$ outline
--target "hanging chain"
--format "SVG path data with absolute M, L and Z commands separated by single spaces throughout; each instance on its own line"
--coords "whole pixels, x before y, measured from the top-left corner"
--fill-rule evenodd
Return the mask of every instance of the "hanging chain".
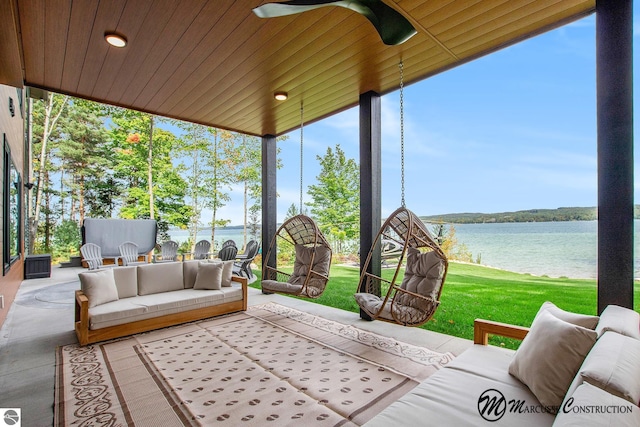
M 300 199 L 299 203 L 300 209 L 300 214 L 303 215 L 303 147 L 304 135 L 303 131 L 304 125 L 304 115 L 303 104 L 301 100 L 300 115 L 300 124 L 301 122 L 300 129 Z
M 403 64 L 402 60 L 399 64 L 400 80 L 400 135 L 401 157 L 401 205 L 404 209 L 405 205 L 405 175 L 404 171 L 405 167 L 404 157 L 404 96 L 403 91 L 404 87 Z

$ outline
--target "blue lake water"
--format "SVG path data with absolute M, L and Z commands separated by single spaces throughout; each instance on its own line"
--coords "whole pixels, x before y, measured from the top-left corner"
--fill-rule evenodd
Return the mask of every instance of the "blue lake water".
M 458 224 L 454 225 L 458 242 L 466 245 L 475 260 L 480 253 L 482 264 L 513 271 L 553 277 L 567 276 L 573 278 L 596 278 L 597 266 L 597 221 L 572 221 L 565 222 L 471 224 Z M 639 248 L 640 241 L 638 234 L 640 222 L 635 220 L 635 277 L 640 277 Z
M 461 224 L 455 224 L 456 236 L 459 244 L 464 244 L 472 254 L 474 260 L 480 255 L 482 264 L 511 271 L 556 277 L 564 276 L 574 278 L 596 278 L 597 264 L 597 221 L 572 221 L 568 222 Z M 234 239 L 239 248 L 243 246 L 243 228 L 223 228 L 216 230 L 215 239 L 219 248 L 226 239 Z M 635 257 L 635 277 L 640 277 L 640 221 L 636 220 Z M 184 230 L 169 230 L 172 239 L 181 242 L 187 240 L 189 234 Z M 198 240 L 203 239 L 210 240 L 210 229 L 205 229 L 198 234 Z

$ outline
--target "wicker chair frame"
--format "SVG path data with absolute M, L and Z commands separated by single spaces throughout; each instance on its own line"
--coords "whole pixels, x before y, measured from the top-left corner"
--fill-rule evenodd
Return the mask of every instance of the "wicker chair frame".
M 405 207 L 401 207 L 388 217 L 379 231 L 363 267 L 358 287 L 358 293 L 367 293 L 380 296 L 382 303 L 377 310 L 373 311 L 360 304 L 360 308 L 372 319 L 394 322 L 405 326 L 420 326 L 427 322 L 434 314 L 440 302 L 440 297 L 447 273 L 448 263 L 446 256 L 436 240 L 428 230 L 423 222 L 412 212 Z M 422 252 L 433 251 L 437 257 L 443 262 L 444 270 L 435 300 L 430 297 L 418 294 L 402 288 L 398 277 L 409 248 L 416 248 Z M 392 240 L 402 247 L 391 281 L 368 272 L 373 257 L 374 249 L 383 241 Z M 381 316 L 386 308 L 390 311 L 392 318 Z M 406 310 L 408 300 L 412 302 L 412 310 Z
M 329 278 L 328 276 L 312 269 L 318 248 L 322 247 L 329 251 L 329 265 L 326 271 L 330 269 L 332 251 L 328 242 L 313 219 L 305 215 L 300 214 L 288 219 L 279 227 L 271 241 L 265 260 L 262 273 L 262 288 L 264 292 L 289 294 L 302 297 L 317 298 L 323 293 Z M 279 243 L 287 242 L 292 245 L 302 245 L 313 250 L 309 264 L 309 271 L 301 287 L 297 287 L 286 291 L 269 287 L 264 281 L 272 281 L 284 284 L 288 282 L 292 275 L 268 264 L 272 253 L 276 253 Z M 313 286 L 309 285 L 313 278 Z

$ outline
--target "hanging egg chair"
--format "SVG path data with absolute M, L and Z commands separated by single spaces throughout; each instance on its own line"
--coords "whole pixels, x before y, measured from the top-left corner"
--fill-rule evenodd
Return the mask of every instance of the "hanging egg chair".
M 328 281 L 332 255 L 332 251 L 327 241 L 315 223 L 310 217 L 300 214 L 288 219 L 278 229 L 272 240 L 265 259 L 271 259 L 271 253 L 280 250 L 295 250 L 295 262 L 291 274 L 265 264 L 263 268 L 261 285 L 264 292 L 281 293 L 311 298 L 317 298 L 323 293 Z

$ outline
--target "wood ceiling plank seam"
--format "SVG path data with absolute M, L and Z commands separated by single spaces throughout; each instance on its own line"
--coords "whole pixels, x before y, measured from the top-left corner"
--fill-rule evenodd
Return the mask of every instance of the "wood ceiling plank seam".
M 153 97 L 151 102 L 162 101 L 158 109 L 164 111 L 173 111 L 179 103 L 184 102 L 186 96 L 191 96 L 191 92 L 197 89 L 201 83 L 211 77 L 211 71 L 205 73 L 206 69 L 215 70 L 218 65 L 222 65 L 226 59 L 234 54 L 239 47 L 251 34 L 250 16 L 242 14 L 235 13 L 235 9 L 231 10 L 221 18 L 222 24 L 213 28 L 211 32 L 207 34 L 206 39 L 217 36 L 220 32 L 227 35 L 220 40 L 211 40 L 211 44 L 217 41 L 215 50 L 207 50 L 208 43 L 194 50 L 176 70 L 161 90 Z M 227 46 L 224 42 L 230 38 L 230 31 L 226 31 L 228 26 L 241 33 L 241 37 L 231 37 L 231 44 Z M 233 8 L 241 7 L 240 2 L 234 2 Z
M 163 61 L 156 69 L 145 88 L 136 98 L 134 102 L 139 105 L 143 105 L 147 108 L 156 108 L 156 105 L 151 104 L 151 101 L 166 83 L 168 79 L 179 66 L 183 64 L 196 46 L 204 43 L 205 38 L 216 26 L 219 21 L 232 5 L 234 0 L 227 1 L 226 6 L 221 5 L 222 1 L 210 2 L 205 0 L 199 12 Z M 210 18 L 212 11 L 218 11 L 218 16 L 214 21 Z M 206 9 L 212 9 L 211 13 Z M 223 9 L 222 13 L 219 12 Z
M 192 9 L 181 7 L 179 2 L 168 0 L 160 0 L 164 3 L 164 7 L 153 8 L 150 14 L 146 16 L 142 26 L 146 28 L 151 28 L 143 38 L 130 46 L 133 60 L 127 75 L 127 82 L 121 86 L 125 89 L 120 91 L 116 88 L 110 88 L 110 92 L 117 96 L 119 102 L 126 104 L 137 105 L 134 101 L 148 83 L 150 78 L 154 74 L 156 67 L 164 61 L 176 42 L 171 37 L 165 37 L 166 34 L 173 34 L 174 31 L 179 32 L 190 25 L 193 13 L 189 13 Z M 168 42 L 162 40 L 172 40 L 173 46 Z
M 104 39 L 104 34 L 105 28 L 115 28 L 124 10 L 126 0 L 100 0 L 93 24 L 91 34 L 77 88 L 78 93 L 87 96 L 91 96 L 91 90 L 94 86 L 108 52 L 109 46 Z
M 44 12 L 45 4 L 45 0 L 24 0 L 19 7 L 20 21 L 25 62 L 25 81 L 38 85 L 44 85 L 45 81 L 44 76 L 45 44 L 44 23 L 45 17 Z
M 510 46 L 566 24 L 570 23 L 587 16 L 595 12 L 595 10 L 584 10 L 584 6 L 580 5 L 566 11 L 568 15 L 560 19 L 556 16 L 548 16 L 525 27 L 519 30 L 507 31 L 501 32 L 498 37 L 494 37 L 489 41 L 477 46 L 472 51 L 464 51 L 463 54 L 468 55 L 475 55 L 475 51 L 479 51 L 482 56 Z
M 540 9 L 539 4 L 535 4 L 526 9 L 517 9 L 509 14 L 509 20 L 500 20 L 500 25 L 496 25 L 497 18 L 493 21 L 489 21 L 478 27 L 472 29 L 463 36 L 459 36 L 449 41 L 450 46 L 468 56 L 473 49 L 472 45 L 485 45 L 493 40 L 502 39 L 502 34 L 511 33 L 515 23 L 517 23 L 516 28 L 521 27 L 523 22 L 530 22 L 526 24 L 527 30 L 520 29 L 515 32 L 522 34 L 513 44 L 530 37 L 526 36 L 535 28 L 536 24 L 546 17 L 552 18 L 559 15 L 555 13 L 544 13 L 544 9 L 551 9 L 555 11 L 558 6 L 562 7 L 562 0 L 558 0 L 554 4 L 546 6 Z M 486 49 L 486 47 L 478 50 L 479 51 Z M 542 27 L 541 23 L 536 26 Z M 502 41 L 499 45 L 504 45 Z
M 68 36 L 68 32 L 71 10 L 71 3 L 67 0 L 48 0 L 48 4 L 45 10 L 45 34 L 52 34 L 48 38 L 47 43 L 47 47 L 44 52 L 45 57 L 44 64 L 44 77 L 46 85 L 55 87 L 61 85 L 64 59 L 66 52 L 66 41 Z
M 19 6 L 17 1 L 0 2 L 0 19 L 2 23 L 0 26 L 0 82 L 16 87 L 22 87 L 24 80 L 24 58 L 22 46 L 22 38 L 20 24 Z
M 446 19 L 434 24 L 429 28 L 436 34 L 442 34 L 454 28 L 464 31 L 469 25 L 476 26 L 478 21 L 483 22 L 488 20 L 492 20 L 494 15 L 504 15 L 508 13 L 507 10 L 501 13 L 500 10 L 509 9 L 513 10 L 521 7 L 525 7 L 533 1 L 540 1 L 538 0 L 520 0 L 516 1 L 510 0 L 493 0 L 489 6 L 481 2 L 476 3 L 468 7 L 456 11 Z
M 92 96 L 96 98 L 107 98 L 111 88 L 118 77 L 122 68 L 123 64 L 129 64 L 135 50 L 128 47 L 123 48 L 109 47 L 105 63 L 101 69 L 95 84 L 91 91 Z M 128 1 L 118 22 L 113 29 L 105 29 L 109 31 L 114 31 L 125 36 L 129 44 L 136 41 L 140 32 L 144 31 L 144 21 L 148 15 L 154 1 L 150 0 L 143 1 L 137 0 L 134 2 Z M 143 25 L 139 25 L 141 21 Z
M 486 13 L 480 15 L 482 18 L 473 17 L 469 17 L 469 20 L 459 25 L 448 27 L 450 28 L 442 28 L 439 33 L 441 38 L 448 42 L 457 37 L 466 35 L 474 30 L 491 24 L 499 21 L 514 12 L 520 10 L 524 10 L 528 8 L 530 4 L 539 0 L 530 0 L 522 1 L 518 2 L 508 2 L 500 7 L 496 7 L 486 10 Z
M 97 13 L 98 1 L 89 1 L 73 2 L 72 0 L 69 22 L 69 29 L 66 44 L 61 84 L 59 89 L 69 93 L 74 93 L 76 90 L 86 51 L 90 38 L 91 30 L 91 26 L 87 25 L 88 17 Z M 78 55 L 77 52 L 82 52 L 82 55 Z
M 245 78 L 242 83 L 246 86 L 250 86 L 261 78 L 264 74 L 271 75 L 270 82 L 279 81 L 277 84 L 270 85 L 263 96 L 271 98 L 275 90 L 284 90 L 288 92 L 290 97 L 296 93 L 297 86 L 292 85 L 290 80 L 283 82 L 281 78 L 289 73 L 289 69 L 295 69 L 298 75 L 303 74 L 312 69 L 320 62 L 324 61 L 327 57 L 333 59 L 338 55 L 335 52 L 328 56 L 319 53 L 328 47 L 335 47 L 333 42 L 326 38 L 317 37 L 312 40 L 305 41 L 298 37 L 297 43 L 306 43 L 295 51 L 295 53 L 312 51 L 308 48 L 313 45 L 314 50 L 312 56 L 314 61 L 309 61 L 309 56 L 295 55 L 292 57 L 288 55 L 278 56 L 285 59 L 273 64 L 268 71 L 263 71 L 265 67 L 259 66 L 263 63 L 254 66 L 253 79 L 249 81 Z M 233 107 L 244 99 L 227 91 L 227 96 L 223 96 L 225 92 L 220 93 L 216 98 L 216 103 L 205 105 L 209 109 L 205 111 L 199 110 L 198 113 L 202 116 L 208 116 L 214 111 L 218 110 L 219 106 L 223 106 L 227 109 L 233 111 L 238 111 Z M 347 19 L 347 15 L 342 15 L 344 19 L 336 21 L 334 26 L 328 27 L 320 21 L 316 21 L 313 25 L 314 29 L 324 26 L 325 30 L 319 33 L 323 35 L 329 33 L 336 26 L 338 26 Z M 286 46 L 296 39 L 291 39 L 283 46 L 278 46 L 277 50 L 290 52 L 291 47 Z M 288 70 L 277 75 L 273 75 L 286 63 L 288 64 Z M 365 28 L 366 26 L 363 22 L 355 31 L 359 31 L 360 28 Z M 224 117 L 225 111 L 216 112 Z M 364 29 L 363 34 L 368 34 L 368 29 Z M 248 98 L 255 95 L 247 93 Z M 348 49 L 346 42 L 344 50 Z M 290 61 L 295 57 L 295 62 Z M 271 53 L 266 56 L 273 56 Z
M 232 86 L 227 82 L 223 80 L 229 76 L 236 76 L 240 73 L 235 73 L 237 67 L 248 58 L 260 51 L 261 46 L 268 44 L 269 42 L 287 29 L 295 21 L 301 22 L 298 15 L 290 19 L 274 20 L 270 20 L 271 26 L 263 25 L 259 27 L 257 31 L 251 34 L 241 46 L 248 48 L 242 52 L 244 54 L 232 55 L 220 59 L 220 63 L 224 63 L 225 67 L 225 72 L 216 75 L 215 79 L 206 79 L 205 83 L 197 87 L 198 94 L 190 93 L 184 94 L 183 99 L 188 99 L 190 102 L 181 103 L 187 109 L 203 100 L 206 102 L 205 95 L 210 90 L 222 81 L 225 87 Z M 251 15 L 247 15 L 248 25 L 255 19 L 262 19 Z M 182 116 L 187 110 L 183 109 L 176 112 Z

